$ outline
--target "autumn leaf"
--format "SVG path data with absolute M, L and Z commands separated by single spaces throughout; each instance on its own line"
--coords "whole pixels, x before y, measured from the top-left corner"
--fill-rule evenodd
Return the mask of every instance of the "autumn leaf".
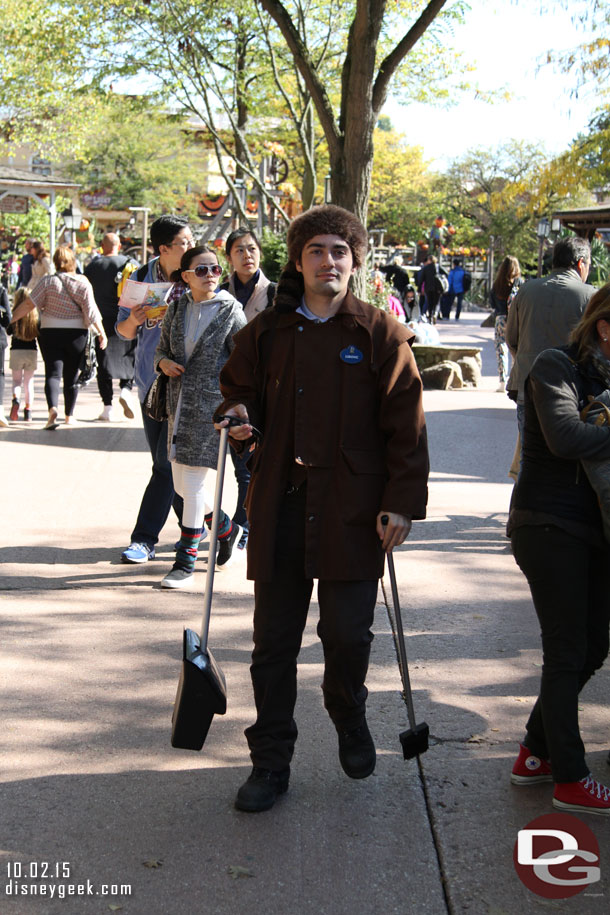
M 161 859 L 152 859 L 141 862 L 145 867 L 152 868 L 157 868 L 161 867 L 163 863 Z
M 248 868 L 236 865 L 230 865 L 227 869 L 228 874 L 234 879 L 249 877 L 253 877 L 254 875 L 252 871 Z

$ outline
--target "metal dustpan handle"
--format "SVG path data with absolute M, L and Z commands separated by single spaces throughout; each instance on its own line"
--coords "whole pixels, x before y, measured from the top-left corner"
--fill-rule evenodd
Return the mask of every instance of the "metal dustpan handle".
M 401 612 L 400 609 L 393 556 L 391 552 L 386 553 L 396 624 L 396 632 L 400 666 L 408 714 L 409 722 L 412 729 L 416 729 L 416 723 L 408 667 Z
M 211 610 L 216 559 L 216 550 L 218 538 L 218 531 L 225 471 L 228 437 L 228 427 L 223 427 L 220 431 L 219 451 L 212 521 L 209 543 L 208 564 L 203 603 L 203 613 L 200 646 L 202 652 L 206 651 L 207 647 Z

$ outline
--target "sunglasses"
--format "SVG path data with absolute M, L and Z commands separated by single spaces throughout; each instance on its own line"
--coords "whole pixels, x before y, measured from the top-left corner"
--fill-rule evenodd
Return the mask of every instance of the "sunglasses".
M 210 274 L 216 277 L 220 276 L 222 273 L 222 267 L 218 264 L 209 265 L 201 264 L 194 268 L 184 271 L 186 273 L 193 272 L 198 278 L 202 278 Z

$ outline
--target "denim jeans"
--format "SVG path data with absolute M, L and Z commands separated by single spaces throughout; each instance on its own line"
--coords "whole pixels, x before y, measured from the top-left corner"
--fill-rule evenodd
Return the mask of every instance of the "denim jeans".
M 158 541 L 160 533 L 173 506 L 180 525 L 182 519 L 183 499 L 174 492 L 171 464 L 167 455 L 168 421 L 159 422 L 148 417 L 142 408 L 144 432 L 153 459 L 152 474 L 145 490 L 135 526 L 131 536 L 132 542 L 141 542 L 153 547 Z
M 553 525 L 532 525 L 516 528 L 511 537 L 515 559 L 528 580 L 542 635 L 543 663 L 539 697 L 527 722 L 524 743 L 536 756 L 550 759 L 555 782 L 573 782 L 585 777 L 589 772 L 578 724 L 578 693 L 603 663 L 609 650 L 610 595 L 610 559 L 608 549 L 599 549 Z
M 247 450 L 240 454 L 230 447 L 230 452 L 234 467 L 235 476 L 238 486 L 238 493 L 236 509 L 232 519 L 235 523 L 241 526 L 245 531 L 249 530 L 248 522 L 244 504 L 251 476 L 246 464 L 251 455 Z

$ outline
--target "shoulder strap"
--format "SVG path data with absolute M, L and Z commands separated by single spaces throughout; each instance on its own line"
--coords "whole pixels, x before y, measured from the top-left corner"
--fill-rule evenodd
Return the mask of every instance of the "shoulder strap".
M 58 277 L 63 288 L 73 302 L 82 311 L 82 304 L 78 302 L 78 301 L 72 294 L 69 289 L 66 285 L 64 281 L 62 273 L 56 273 L 55 275 Z

